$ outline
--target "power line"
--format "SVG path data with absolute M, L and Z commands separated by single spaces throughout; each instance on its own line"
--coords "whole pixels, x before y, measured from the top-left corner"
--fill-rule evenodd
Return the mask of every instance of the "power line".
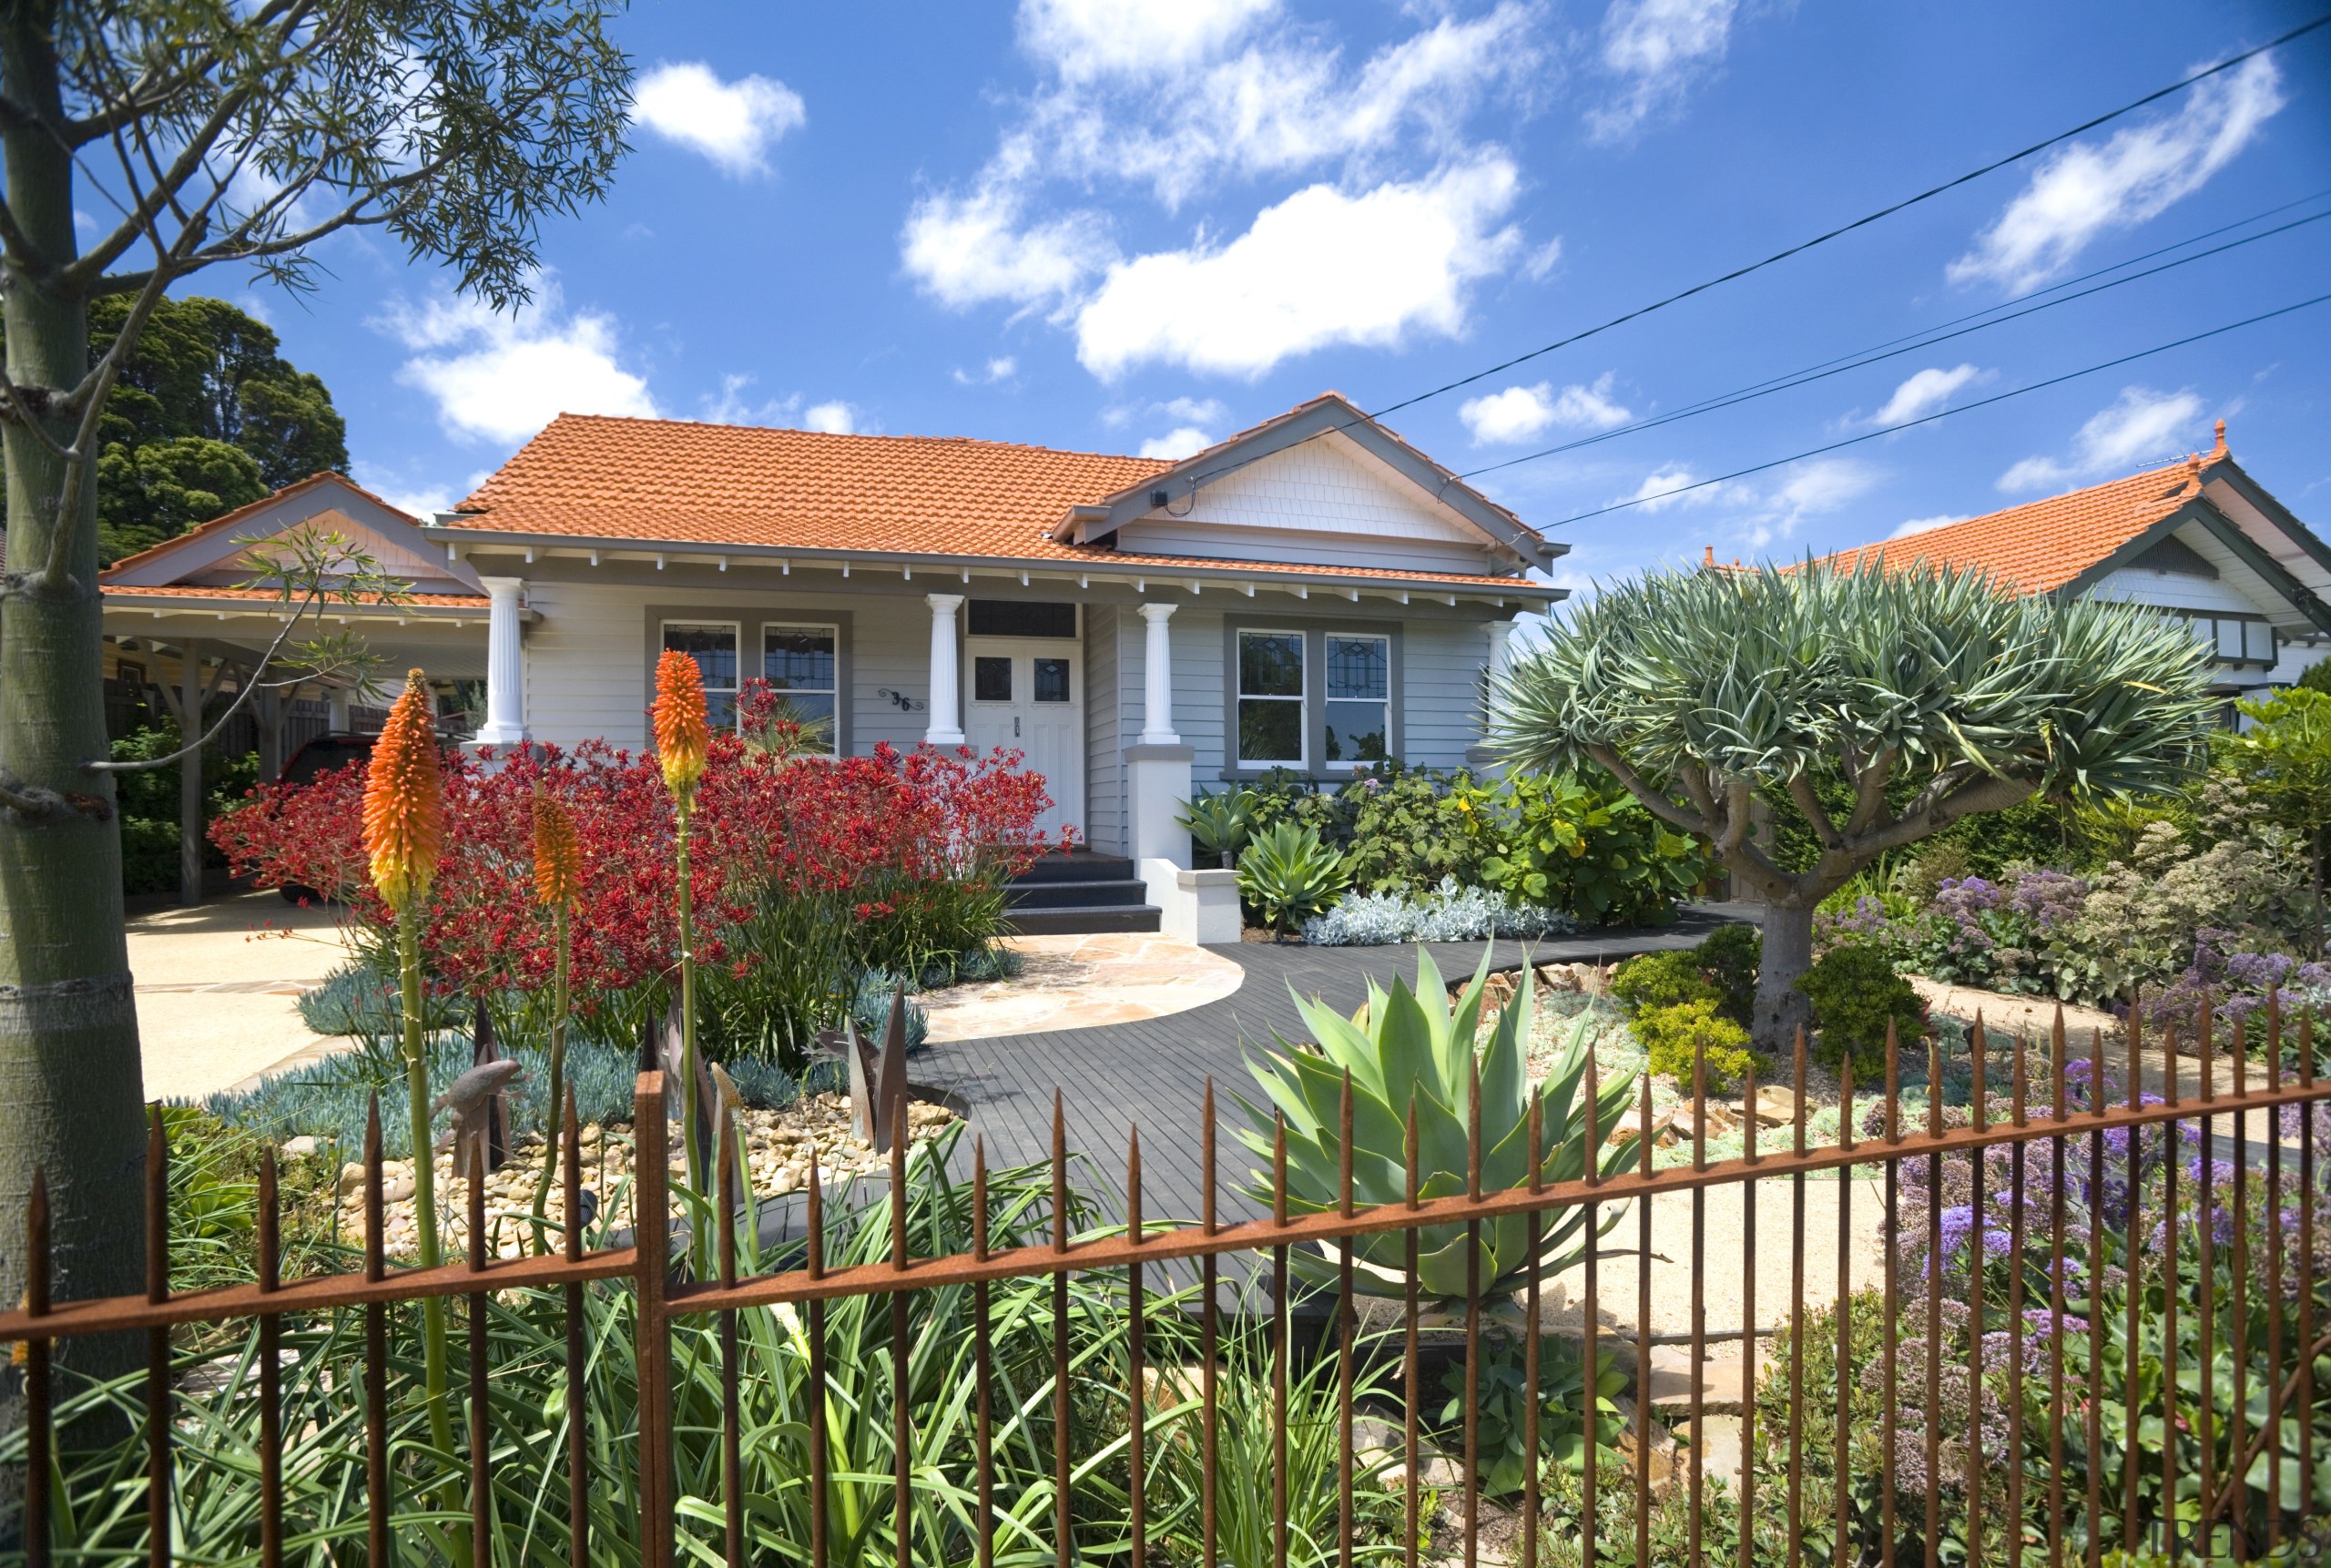
M 1927 349 L 2155 275 L 2331 218 L 2329 209 L 2255 234 L 2002 315 L 1908 341 L 1898 339 L 1857 356 L 1849 355 L 1693 403 L 1659 416 L 1639 420 L 1459 473 L 1458 478 L 1468 479 L 1720 410 Z M 2110 271 L 2132 264 L 2124 262 L 2099 271 Z M 1973 315 L 1988 315 L 2004 305 Z
M 2272 311 L 1955 407 L 1706 479 L 1580 513 L 1547 525 L 1549 529 L 1664 500 L 1801 461 L 1997 403 L 2206 340 L 2331 300 L 2330 292 Z
M 2266 42 L 2230 56 L 2172 84 L 1979 168 L 1756 261 L 1471 374 L 1379 408 L 1362 417 L 1373 420 L 1480 381 L 1753 273 L 1868 226 L 2190 87 L 2330 24 L 2331 11 L 2326 11 Z M 1257 460 L 1246 457 L 1187 477 L 1184 482 L 1189 491 Z M 1345 422 L 1318 434 L 1331 433 L 1356 422 Z
M 2331 12 L 2326 12 L 2264 44 L 2228 57 L 2192 76 L 1946 181 L 1766 257 L 1524 353 L 1370 412 L 1374 419 L 1472 383 L 1746 276 L 1844 236 L 2002 168 L 2167 97 L 2178 93 L 2330 23 Z

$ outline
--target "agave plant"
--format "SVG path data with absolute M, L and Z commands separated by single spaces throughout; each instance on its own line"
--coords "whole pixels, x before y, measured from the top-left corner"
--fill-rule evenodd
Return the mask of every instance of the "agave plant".
M 1202 792 L 1189 799 L 1178 820 L 1206 852 L 1218 857 L 1221 866 L 1228 870 L 1247 841 L 1254 826 L 1253 791 L 1243 789 L 1212 793 Z
M 1532 1083 L 1525 1060 L 1532 1003 L 1529 973 L 1477 1052 L 1488 957 L 1455 1002 L 1428 951 L 1420 945 L 1417 985 L 1395 981 L 1389 992 L 1371 983 L 1367 1004 L 1349 1019 L 1317 999 L 1296 1001 L 1318 1050 L 1315 1055 L 1274 1035 L 1279 1049 L 1248 1056 L 1247 1067 L 1268 1098 L 1265 1105 L 1238 1100 L 1253 1125 L 1237 1134 L 1258 1157 L 1272 1159 L 1277 1113 L 1286 1117 L 1286 1204 L 1290 1214 L 1328 1211 L 1339 1204 L 1340 1109 L 1348 1073 L 1352 1100 L 1351 1169 L 1356 1205 L 1403 1202 L 1407 1195 L 1408 1122 L 1413 1106 L 1420 1197 L 1427 1200 L 1465 1193 L 1469 1183 L 1468 1118 L 1478 1062 L 1481 1186 L 1484 1192 L 1525 1185 L 1534 1159 L 1542 1181 L 1581 1180 L 1592 1156 L 1608 1175 L 1634 1157 L 1632 1136 L 1591 1152 L 1585 1134 L 1583 1090 L 1593 1027 L 1585 1017 L 1566 1034 L 1545 1077 Z M 1542 1217 L 1542 1235 L 1532 1247 L 1526 1216 L 1508 1215 L 1480 1221 L 1479 1298 L 1492 1302 L 1577 1264 L 1592 1243 L 1581 1207 Z M 1466 1223 L 1421 1227 L 1417 1269 L 1420 1291 L 1446 1307 L 1461 1306 L 1470 1296 Z M 1405 1233 L 1396 1231 L 1353 1238 L 1355 1288 L 1367 1295 L 1400 1295 L 1406 1289 Z M 1600 1080 L 1595 1121 L 1598 1130 L 1615 1126 L 1630 1101 L 1634 1073 Z M 1325 1257 L 1302 1255 L 1305 1276 L 1321 1283 L 1334 1276 Z M 1274 1195 L 1268 1166 L 1256 1171 L 1251 1195 L 1267 1203 Z M 1542 1103 L 1542 1147 L 1531 1149 L 1530 1107 Z M 1603 1217 L 1606 1231 L 1622 1217 L 1614 1209 Z
M 1242 898 L 1257 908 L 1266 924 L 1277 930 L 1292 932 L 1306 920 L 1333 907 L 1350 882 L 1349 860 L 1326 845 L 1314 827 L 1283 820 L 1252 837 L 1237 863 L 1237 882 Z

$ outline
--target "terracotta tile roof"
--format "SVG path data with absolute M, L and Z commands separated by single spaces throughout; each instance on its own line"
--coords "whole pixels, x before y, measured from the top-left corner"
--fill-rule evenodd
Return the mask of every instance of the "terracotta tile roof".
M 280 595 L 272 588 L 197 585 L 145 585 L 101 583 L 101 593 L 106 598 L 128 599 L 150 596 L 244 601 L 249 600 L 279 600 Z M 482 610 L 490 602 L 485 595 L 417 593 L 405 596 L 399 603 L 411 606 Z M 386 602 L 377 596 L 368 596 L 359 602 L 376 604 Z
M 330 484 L 344 488 L 397 515 L 417 523 L 409 514 L 336 472 L 323 471 L 286 485 L 260 500 L 234 510 L 139 552 L 116 561 L 100 574 L 101 577 L 173 549 L 189 541 L 232 529 L 253 514 L 286 498 L 320 485 Z
M 1098 569 L 1232 569 L 1484 585 L 1478 575 L 1139 554 L 1057 542 L 1049 534 L 1073 505 L 1094 504 L 1176 466 L 1163 460 L 1082 453 L 969 438 L 841 434 L 610 416 L 560 414 L 438 524 L 515 534 L 715 546 L 815 549 L 1084 565 Z M 1517 592 L 1539 585 L 1503 578 Z
M 2045 593 L 2063 586 L 2198 495 L 2206 475 L 2198 456 L 2176 463 L 2051 498 L 1832 555 L 1827 562 L 1845 569 L 1870 564 L 1898 570 L 1919 565 L 1984 571 L 2026 593 Z

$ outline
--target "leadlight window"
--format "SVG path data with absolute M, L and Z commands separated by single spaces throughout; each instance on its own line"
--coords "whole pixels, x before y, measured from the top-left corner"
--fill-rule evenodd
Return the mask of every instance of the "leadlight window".
M 1325 638 L 1326 710 L 1325 759 L 1329 766 L 1350 767 L 1384 760 L 1389 757 L 1390 638 L 1383 636 L 1330 635 Z
M 1238 633 L 1237 685 L 1237 761 L 1242 768 L 1303 767 L 1306 711 L 1304 694 L 1304 639 L 1300 632 L 1248 630 Z
M 800 725 L 804 750 L 833 756 L 838 747 L 838 628 L 834 626 L 764 624 L 763 675 L 776 701 L 773 717 Z
M 697 665 L 705 690 L 708 722 L 715 728 L 734 728 L 738 723 L 737 704 L 739 682 L 738 624 L 667 621 L 662 625 L 662 644 L 664 650 L 686 652 Z

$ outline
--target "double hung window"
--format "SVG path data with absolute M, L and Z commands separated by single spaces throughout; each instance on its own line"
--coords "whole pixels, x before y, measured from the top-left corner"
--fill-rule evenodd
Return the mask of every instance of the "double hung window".
M 706 694 L 708 723 L 715 728 L 735 728 L 737 722 L 737 704 L 739 683 L 738 627 L 736 623 L 667 621 L 662 626 L 662 648 L 684 652 L 693 658 L 698 667 Z
M 1389 754 L 1389 701 L 1390 639 L 1386 636 L 1330 634 L 1325 637 L 1326 709 L 1325 761 L 1329 767 L 1348 767 L 1384 761 Z
M 1237 638 L 1237 754 L 1238 765 L 1247 768 L 1303 767 L 1307 708 L 1305 697 L 1305 638 L 1299 631 L 1241 630 Z
M 829 625 L 763 624 L 763 675 L 776 701 L 774 717 L 800 726 L 802 749 L 818 755 L 834 756 L 838 741 L 838 627 Z

